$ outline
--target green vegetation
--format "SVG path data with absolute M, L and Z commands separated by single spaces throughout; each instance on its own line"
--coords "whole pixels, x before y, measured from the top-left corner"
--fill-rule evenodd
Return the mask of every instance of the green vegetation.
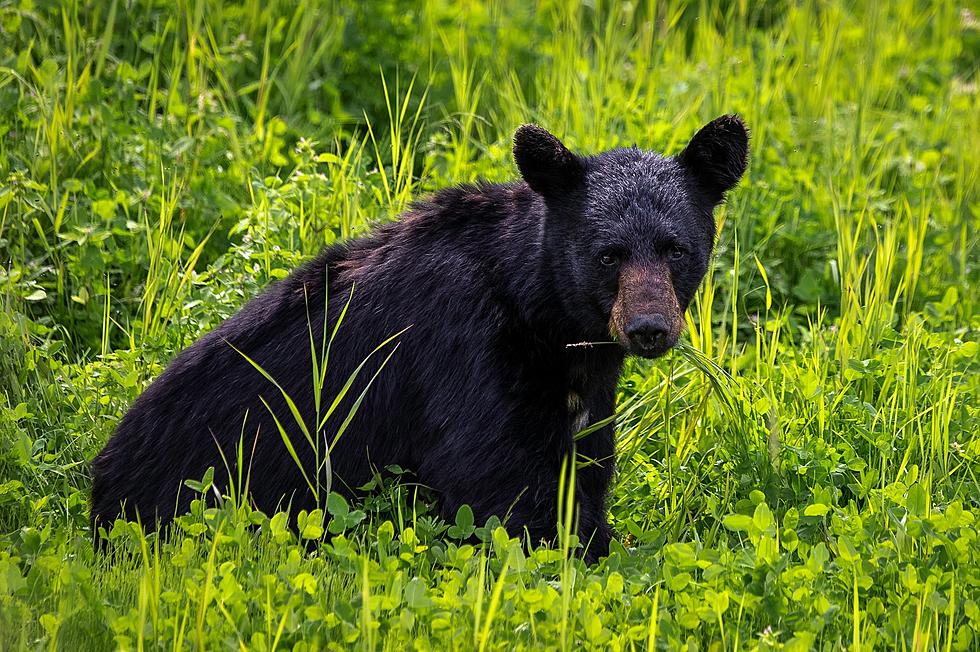
M 0 649 L 402 649 L 975 650 L 980 646 L 980 375 L 978 371 L 980 18 L 958 2 L 708 2 L 530 2 L 219 0 L 0 0 Z M 115 554 L 96 558 L 87 521 L 88 465 L 130 403 L 172 356 L 318 248 L 398 214 L 412 198 L 453 182 L 514 177 L 509 136 L 521 122 L 541 122 L 574 147 L 590 151 L 634 143 L 673 154 L 703 121 L 735 110 L 753 127 L 753 158 L 747 177 L 720 213 L 719 245 L 712 274 L 689 313 L 688 344 L 660 362 L 631 361 L 621 385 L 620 468 L 610 512 L 621 540 L 608 559 L 591 568 L 567 553 L 575 540 L 528 552 L 493 524 L 476 523 L 465 509 L 443 524 L 409 474 L 378 483 L 362 505 L 327 498 L 333 542 L 314 545 L 323 530 L 320 513 L 301 515 L 298 536 L 283 515 L 254 514 L 232 497 L 213 510 L 198 504 L 170 541 L 147 538 L 121 521 L 111 530 Z M 207 477 L 188 488 L 209 492 Z

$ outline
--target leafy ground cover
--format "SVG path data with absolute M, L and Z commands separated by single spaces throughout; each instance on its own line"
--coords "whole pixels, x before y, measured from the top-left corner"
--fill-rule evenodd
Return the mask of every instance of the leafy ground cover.
M 967 2 L 719 2 L 402 2 L 8 0 L 0 9 L 0 649 L 432 649 L 968 650 L 980 647 L 980 432 L 977 284 L 980 19 Z M 461 180 L 513 178 L 509 138 L 517 124 L 538 121 L 585 151 L 635 143 L 673 154 L 702 122 L 734 110 L 754 128 L 748 176 L 720 213 L 719 244 L 712 272 L 688 316 L 687 344 L 664 360 L 630 363 L 621 385 L 619 470 L 610 512 L 620 539 L 607 559 L 590 568 L 570 554 L 574 537 L 529 552 L 494 523 L 476 523 L 464 508 L 450 524 L 433 517 L 432 502 L 406 469 L 376 482 L 362 505 L 332 496 L 292 532 L 284 514 L 256 514 L 234 496 L 181 518 L 175 537 L 160 541 L 121 521 L 110 531 L 114 553 L 95 556 L 87 519 L 88 464 L 129 404 L 175 353 L 237 309 L 248 297 L 329 242 L 362 233 L 426 192 Z M 192 481 L 188 490 L 211 491 L 205 478 Z M 324 512 L 334 538 L 322 544 Z

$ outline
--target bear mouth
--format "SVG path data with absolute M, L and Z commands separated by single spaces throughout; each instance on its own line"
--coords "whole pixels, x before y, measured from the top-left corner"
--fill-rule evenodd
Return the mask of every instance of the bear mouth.
M 624 347 L 629 355 L 649 359 L 654 359 L 662 357 L 671 350 L 677 341 L 665 344 L 651 347 L 640 347 L 633 344 L 626 344 Z
M 611 322 L 611 334 L 614 342 L 618 344 L 624 351 L 629 356 L 651 359 L 659 358 L 667 354 L 678 343 L 680 333 L 669 332 L 666 336 L 644 346 L 643 344 L 630 338 L 615 322 Z

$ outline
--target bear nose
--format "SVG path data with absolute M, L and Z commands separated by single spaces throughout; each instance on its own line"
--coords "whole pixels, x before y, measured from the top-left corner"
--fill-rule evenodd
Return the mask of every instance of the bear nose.
M 634 347 L 641 353 L 648 353 L 665 349 L 669 333 L 669 326 L 666 318 L 660 314 L 642 315 L 634 318 L 628 323 L 625 333 Z

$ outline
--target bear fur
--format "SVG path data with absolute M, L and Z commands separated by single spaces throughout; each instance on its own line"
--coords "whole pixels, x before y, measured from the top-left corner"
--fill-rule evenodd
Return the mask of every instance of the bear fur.
M 479 183 L 444 189 L 369 235 L 331 247 L 249 302 L 242 310 L 182 352 L 137 399 L 93 464 L 92 523 L 94 533 L 122 516 L 156 528 L 187 510 L 194 496 L 182 481 L 201 478 L 211 466 L 219 492 L 237 477 L 239 446 L 251 502 L 264 511 L 314 509 L 313 493 L 283 441 L 275 420 L 287 431 L 308 478 L 349 497 L 377 471 L 393 464 L 409 469 L 437 495 L 442 515 L 451 519 L 462 504 L 470 505 L 479 523 L 496 514 L 510 531 L 534 541 L 555 539 L 562 463 L 582 459 L 575 480 L 578 532 L 590 561 L 606 554 L 612 534 L 604 507 L 615 464 L 614 426 L 607 425 L 576 441 L 575 433 L 614 414 L 617 382 L 625 355 L 660 356 L 676 343 L 683 326 L 683 315 L 707 269 L 716 231 L 712 211 L 743 174 L 747 164 L 748 133 L 738 116 L 722 116 L 702 128 L 679 155 L 670 158 L 633 148 L 616 149 L 594 156 L 576 155 L 540 126 L 524 125 L 514 135 L 514 156 L 523 180 L 504 184 Z M 329 420 L 317 431 L 311 337 L 319 353 L 321 333 L 332 331 L 343 310 L 344 315 L 330 349 L 320 411 L 324 413 L 357 367 L 368 360 Z M 334 443 L 327 465 L 317 469 L 312 450 L 282 394 L 287 394 L 321 447 Z M 338 440 L 333 438 L 366 387 L 363 401 Z M 260 365 L 281 390 L 249 362 Z M 394 335 L 394 339 L 372 355 L 374 348 Z

